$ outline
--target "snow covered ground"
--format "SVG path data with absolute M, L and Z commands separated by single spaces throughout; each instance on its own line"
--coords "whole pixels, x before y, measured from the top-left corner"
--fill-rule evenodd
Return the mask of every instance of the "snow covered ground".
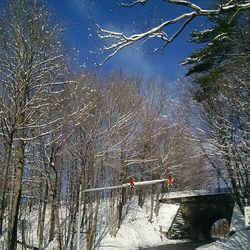
M 128 205 L 127 214 L 124 214 L 124 219 L 116 237 L 112 237 L 107 231 L 107 228 L 104 224 L 106 211 L 101 212 L 100 216 L 104 220 L 99 222 L 100 226 L 96 244 L 95 245 L 95 249 L 102 250 L 132 250 L 160 246 L 177 243 L 184 242 L 179 240 L 177 241 L 169 240 L 165 237 L 164 232 L 167 232 L 177 212 L 179 205 L 175 204 L 160 204 L 160 208 L 158 217 L 154 216 L 152 222 L 149 222 L 150 210 L 150 200 L 146 201 L 142 208 L 137 205 L 137 196 Z M 244 217 L 238 208 L 235 206 L 231 226 L 231 231 L 235 231 L 235 234 L 228 238 L 219 240 L 213 243 L 196 248 L 202 250 L 233 250 L 237 249 L 246 250 L 250 250 L 250 230 L 246 230 L 244 224 Z M 37 212 L 35 211 L 24 218 L 28 221 L 26 234 L 29 239 L 28 243 L 34 246 L 38 245 L 36 234 L 37 222 Z M 62 218 L 67 219 L 67 212 L 63 207 L 60 212 Z M 45 246 L 45 250 L 53 250 L 54 246 L 53 242 Z M 49 210 L 46 218 L 46 235 L 47 235 L 49 227 L 47 220 L 49 217 Z M 1 248 L 1 240 L 3 244 L 3 236 L 0 240 L 0 250 Z M 84 249 L 83 244 L 81 249 Z M 63 219 L 62 221 L 62 228 L 63 226 Z
M 118 233 L 116 238 L 112 238 L 108 233 L 106 236 L 101 242 L 97 249 L 102 250 L 130 250 L 149 247 L 164 245 L 174 241 L 168 239 L 160 231 L 167 232 L 177 212 L 179 205 L 169 204 L 161 204 L 158 218 L 154 217 L 152 223 L 149 222 L 150 207 L 148 202 L 142 208 L 134 204 L 129 213 L 124 220 Z
M 150 205 L 147 202 L 142 209 L 135 205 L 125 219 L 118 233 L 116 238 L 112 238 L 108 233 L 101 242 L 97 249 L 102 250 L 132 250 L 142 248 L 152 247 L 176 243 L 180 243 L 180 240 L 177 241 L 169 240 L 163 235 L 161 233 L 160 226 L 164 232 L 168 230 L 175 215 L 180 205 L 165 204 L 161 204 L 161 206 L 158 217 L 154 219 L 152 223 L 148 222 Z M 196 248 L 199 250 L 250 250 L 250 230 L 246 230 L 244 224 L 244 216 L 236 205 L 234 209 L 230 231 L 236 231 L 233 235 L 227 238 L 218 240 L 215 242 Z
M 154 214 L 152 222 L 149 222 L 150 212 L 150 199 L 146 200 L 142 209 L 138 204 L 138 197 L 133 197 L 133 200 L 129 201 L 124 210 L 129 213 L 124 213 L 124 218 L 121 226 L 116 236 L 117 237 L 112 237 L 107 230 L 107 213 L 104 202 L 102 205 L 103 209 L 100 212 L 100 219 L 98 229 L 99 235 L 98 233 L 95 245 L 95 249 L 104 250 L 129 250 L 164 245 L 174 241 L 168 240 L 162 233 L 167 232 L 177 212 L 179 205 L 169 204 L 160 204 L 159 214 L 157 218 Z M 26 224 L 26 228 L 25 232 L 26 236 L 26 243 L 33 246 L 38 246 L 37 231 L 37 222 L 38 214 L 37 210 L 34 210 L 30 213 L 26 212 L 21 218 L 25 218 Z M 61 230 L 64 230 L 64 222 L 68 217 L 68 211 L 63 205 L 60 210 Z M 49 227 L 50 209 L 48 208 L 46 213 L 45 226 L 45 238 L 48 239 Z M 49 250 L 55 250 L 55 241 L 48 243 L 47 239 L 44 245 L 44 249 Z M 0 250 L 2 245 L 3 246 L 6 235 L 1 237 L 0 238 Z M 18 230 L 18 239 L 21 240 L 21 232 L 19 227 Z M 82 238 L 81 249 L 86 249 L 83 242 L 85 240 Z M 18 243 L 18 250 L 22 248 Z

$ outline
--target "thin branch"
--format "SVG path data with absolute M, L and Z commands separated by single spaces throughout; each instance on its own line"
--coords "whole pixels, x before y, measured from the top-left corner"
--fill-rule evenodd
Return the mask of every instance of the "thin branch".
M 121 6 L 124 7 L 132 7 L 132 6 L 140 4 L 143 5 L 149 0 L 138 0 L 136 1 L 135 1 L 129 4 L 125 3 L 121 3 Z
M 189 7 L 196 11 L 198 14 L 202 9 L 200 7 L 191 2 L 183 0 L 167 0 L 167 2 L 180 5 Z

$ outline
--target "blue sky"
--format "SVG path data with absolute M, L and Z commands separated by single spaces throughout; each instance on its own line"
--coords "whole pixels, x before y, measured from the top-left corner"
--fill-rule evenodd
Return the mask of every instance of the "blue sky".
M 151 26 L 158 23 L 162 20 L 177 16 L 185 10 L 182 7 L 170 5 L 165 3 L 161 0 L 156 0 L 150 1 L 143 6 L 136 6 L 132 8 L 123 8 L 118 5 L 116 0 L 48 0 L 47 4 L 54 13 L 56 20 L 64 25 L 66 29 L 64 39 L 68 47 L 75 50 L 78 54 L 77 60 L 89 69 L 93 69 L 96 63 L 100 63 L 105 57 L 99 55 L 100 49 L 104 46 L 105 42 L 97 39 L 95 22 L 107 29 L 112 29 L 116 31 L 122 31 L 128 34 L 145 30 Z M 192 29 L 199 28 L 204 28 L 207 24 L 201 19 L 190 25 L 176 41 L 168 46 L 164 52 L 156 53 L 152 53 L 152 46 L 157 45 L 154 41 L 143 50 L 139 49 L 135 46 L 125 49 L 102 66 L 99 72 L 108 73 L 113 70 L 120 69 L 133 74 L 142 74 L 145 76 L 156 76 L 161 78 L 172 84 L 179 79 L 183 78 L 185 71 L 184 67 L 179 66 L 179 62 L 187 56 L 196 47 L 188 42 L 189 37 L 188 35 Z M 169 32 L 173 31 L 173 29 L 169 29 Z

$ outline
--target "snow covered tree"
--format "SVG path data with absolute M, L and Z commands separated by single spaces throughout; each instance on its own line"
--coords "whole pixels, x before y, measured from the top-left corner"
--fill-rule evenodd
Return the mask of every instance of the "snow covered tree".
M 81 184 L 83 190 L 91 187 L 102 186 L 104 185 L 104 172 L 102 164 L 102 156 L 99 156 L 100 148 L 100 139 L 102 132 L 101 126 L 103 115 L 103 105 L 101 91 L 97 87 L 97 77 L 93 74 L 85 72 L 83 75 L 77 76 L 74 79 L 75 83 L 67 87 L 69 109 L 68 110 L 72 115 L 70 118 L 66 129 L 70 135 L 67 141 L 67 146 L 65 149 L 68 156 L 67 158 L 70 159 L 69 169 L 68 170 L 70 174 L 69 187 L 70 197 L 68 203 L 70 216 L 68 236 L 69 239 L 68 246 L 73 246 L 75 237 L 75 218 L 76 212 L 81 213 L 82 217 L 82 229 L 85 233 L 84 236 L 86 249 L 92 249 L 94 244 L 97 233 L 97 227 L 100 199 L 100 194 L 90 193 L 84 194 L 83 201 L 83 210 L 78 212 L 78 207 L 77 205 L 79 196 L 80 186 Z
M 248 204 L 250 199 L 249 186 L 249 156 L 249 117 L 250 113 L 249 106 L 249 86 L 248 82 L 249 76 L 250 59 L 249 40 L 249 23 L 244 12 L 236 16 L 233 21 L 231 16 L 227 14 L 223 18 L 213 18 L 215 25 L 213 29 L 203 32 L 195 32 L 193 42 L 200 43 L 209 43 L 206 47 L 195 52 L 183 63 L 193 65 L 189 70 L 188 75 L 195 75 L 194 81 L 193 96 L 203 107 L 203 117 L 210 129 L 210 141 L 220 154 L 220 158 L 224 159 L 224 163 L 220 162 L 220 167 L 211 155 L 209 157 L 214 160 L 212 164 L 217 170 L 217 172 L 224 172 L 224 180 L 228 186 L 232 187 L 237 202 L 242 211 L 244 206 Z
M 61 45 L 58 39 L 61 29 L 57 26 L 51 26 L 50 20 L 50 16 L 46 10 L 36 1 L 32 2 L 25 0 L 19 0 L 17 1 L 7 1 L 5 10 L 2 13 L 0 23 L 1 32 L 0 37 L 0 59 L 1 91 L 1 138 L 4 142 L 4 163 L 1 169 L 0 196 L 0 221 L 2 222 L 4 210 L 4 204 L 8 205 L 8 226 L 7 249 L 16 249 L 17 239 L 17 234 L 18 216 L 21 199 L 22 187 L 22 180 L 25 167 L 27 163 L 26 158 L 28 147 L 31 141 L 47 132 L 43 119 L 49 111 L 49 106 L 53 104 L 49 102 L 49 98 L 60 84 L 60 69 L 62 69 L 62 62 Z M 4 203 L 7 185 L 7 181 L 10 199 Z

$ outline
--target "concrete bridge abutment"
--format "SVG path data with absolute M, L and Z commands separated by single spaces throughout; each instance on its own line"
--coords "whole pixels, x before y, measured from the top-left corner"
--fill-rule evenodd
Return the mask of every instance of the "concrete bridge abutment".
M 230 225 L 234 207 L 235 203 L 233 197 L 230 193 L 225 194 L 221 194 L 201 196 L 187 197 L 177 198 L 173 198 L 164 202 L 171 203 L 180 203 L 180 207 L 179 211 L 181 214 L 185 222 L 189 237 L 194 240 L 211 240 L 211 228 L 214 223 L 220 219 L 226 219 Z

